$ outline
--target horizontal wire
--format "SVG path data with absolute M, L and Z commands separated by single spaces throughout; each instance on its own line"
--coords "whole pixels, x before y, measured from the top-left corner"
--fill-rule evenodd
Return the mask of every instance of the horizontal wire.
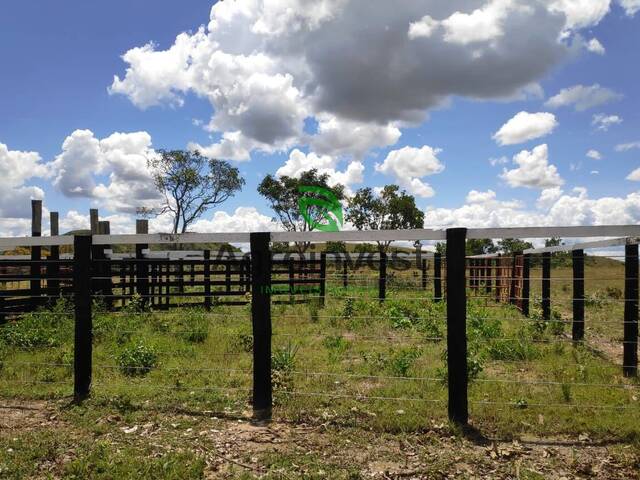
M 470 401 L 469 404 L 482 405 L 487 405 L 506 406 L 523 408 L 526 407 L 559 408 L 576 408 L 587 409 L 620 410 L 637 409 L 637 406 L 625 405 L 620 406 L 608 405 L 577 404 L 558 404 L 536 403 L 528 403 L 520 404 L 516 402 L 504 402 L 482 401 Z
M 336 394 L 325 392 L 309 392 L 291 391 L 274 389 L 274 393 L 278 393 L 296 396 L 309 396 L 337 398 L 349 398 L 359 400 L 372 400 L 395 401 L 412 401 L 430 403 L 445 403 L 445 400 L 402 397 L 371 396 L 342 394 Z

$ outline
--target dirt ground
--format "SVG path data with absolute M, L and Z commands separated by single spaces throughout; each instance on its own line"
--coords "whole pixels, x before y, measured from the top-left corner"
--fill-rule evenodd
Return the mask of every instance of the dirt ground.
M 209 413 L 200 414 L 155 412 L 125 416 L 116 410 L 101 409 L 95 416 L 70 411 L 62 402 L 4 401 L 0 402 L 0 445 L 5 459 L 20 454 L 10 445 L 26 434 L 36 439 L 40 432 L 56 432 L 57 446 L 55 454 L 31 455 L 36 464 L 30 478 L 63 478 L 66 464 L 85 454 L 78 445 L 96 441 L 107 442 L 118 452 L 127 447 L 146 447 L 148 456 L 161 456 L 169 451 L 188 452 L 205 461 L 202 475 L 206 478 L 354 478 L 389 479 L 457 478 L 480 479 L 573 479 L 582 478 L 625 479 L 640 478 L 640 452 L 637 445 L 592 440 L 586 434 L 573 438 L 521 438 L 517 440 L 490 439 L 477 435 L 453 435 L 448 425 L 434 425 L 422 432 L 389 434 L 364 429 L 339 427 L 321 423 L 314 425 L 273 422 L 257 426 L 245 418 L 221 418 Z M 5 473 L 12 471 L 5 466 Z

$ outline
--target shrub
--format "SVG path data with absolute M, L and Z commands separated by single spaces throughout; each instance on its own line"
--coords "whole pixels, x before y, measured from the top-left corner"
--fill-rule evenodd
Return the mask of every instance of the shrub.
M 149 303 L 146 298 L 145 300 L 140 294 L 136 293 L 129 299 L 129 301 L 123 309 L 124 312 L 133 313 L 141 313 L 150 312 L 151 310 Z
M 158 360 L 158 355 L 155 348 L 140 341 L 126 347 L 120 354 L 118 358 L 118 362 L 122 373 L 128 376 L 144 376 L 157 366 Z
M 605 292 L 606 296 L 610 298 L 618 300 L 622 298 L 623 298 L 623 293 L 621 289 L 616 287 L 606 287 Z
M 272 369 L 278 371 L 283 371 L 288 372 L 294 369 L 295 365 L 295 358 L 299 349 L 299 346 L 288 342 L 288 344 L 284 347 L 276 349 L 272 356 Z
M 419 349 L 415 347 L 411 347 L 409 348 L 404 348 L 393 354 L 387 365 L 387 369 L 394 375 L 402 377 L 406 377 L 408 375 L 409 371 L 421 353 Z
M 346 351 L 350 346 L 350 342 L 340 335 L 334 336 L 329 336 L 324 339 L 322 343 L 329 352 L 329 354 L 332 359 L 336 359 Z
M 240 350 L 246 352 L 251 352 L 253 349 L 253 338 L 252 334 L 244 333 L 240 333 L 235 336 L 233 341 L 233 345 L 236 350 Z
M 349 319 L 354 315 L 355 311 L 355 302 L 353 298 L 347 298 L 344 305 L 341 316 L 346 319 Z
M 27 349 L 56 346 L 60 343 L 59 332 L 51 325 L 46 317 L 41 316 L 37 313 L 27 314 L 15 321 L 9 323 L 0 329 L 0 338 L 8 345 L 17 347 L 23 349 Z

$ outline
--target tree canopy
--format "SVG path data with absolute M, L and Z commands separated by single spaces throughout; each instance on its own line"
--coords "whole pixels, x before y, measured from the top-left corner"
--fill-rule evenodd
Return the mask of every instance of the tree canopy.
M 378 195 L 370 188 L 366 187 L 358 190 L 353 197 L 349 199 L 346 220 L 350 221 L 358 230 L 383 230 L 406 229 L 418 229 L 424 227 L 424 213 L 416 206 L 414 197 L 403 191 L 396 185 L 386 185 Z M 379 251 L 386 252 L 391 242 L 377 242 Z
M 148 164 L 151 171 L 155 186 L 162 196 L 163 201 L 157 214 L 170 213 L 173 218 L 173 224 L 172 233 L 185 233 L 191 224 L 211 208 L 224 202 L 241 189 L 245 182 L 237 168 L 231 166 L 228 162 L 204 157 L 197 151 L 192 152 L 179 150 L 160 150 L 158 155 L 148 160 Z
M 329 194 L 332 198 L 328 200 L 335 203 L 344 199 L 344 188 L 341 184 L 329 186 L 329 176 L 325 174 L 319 174 L 315 168 L 304 172 L 297 178 L 286 176 L 276 177 L 268 174 L 258 186 L 258 193 L 265 198 L 276 215 L 275 220 L 280 222 L 284 229 L 288 231 L 298 231 L 302 232 L 315 230 L 320 225 L 324 224 L 330 212 L 319 206 L 319 202 L 326 202 Z M 297 242 L 296 245 L 299 252 L 305 252 L 309 246 L 310 242 Z M 307 187 L 320 187 L 318 190 Z

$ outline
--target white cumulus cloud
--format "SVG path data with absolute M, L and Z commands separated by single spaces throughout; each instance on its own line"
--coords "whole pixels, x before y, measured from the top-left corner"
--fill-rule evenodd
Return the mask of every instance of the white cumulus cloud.
M 391 151 L 387 156 L 382 164 L 378 163 L 374 166 L 376 171 L 389 175 L 393 175 L 398 184 L 413 194 L 422 197 L 432 197 L 435 193 L 432 187 L 421 179 L 424 177 L 436 174 L 442 172 L 445 167 L 437 157 L 442 149 L 434 148 L 426 145 L 419 148 L 407 146 L 400 149 Z
M 554 114 L 545 112 L 531 113 L 525 111 L 521 111 L 503 125 L 492 137 L 499 145 L 512 145 L 521 143 L 548 135 L 559 125 Z
M 556 166 L 548 163 L 548 145 L 542 144 L 530 151 L 524 150 L 514 156 L 513 161 L 518 167 L 510 170 L 504 169 L 501 178 L 507 182 L 509 186 L 516 187 L 537 188 L 542 189 L 561 186 L 564 182 L 557 170 Z
M 594 114 L 592 121 L 592 125 L 596 127 L 599 130 L 603 131 L 607 131 L 610 127 L 614 125 L 620 124 L 624 121 L 620 116 L 616 115 Z
M 586 156 L 594 160 L 601 160 L 603 157 L 601 153 L 597 150 L 593 149 L 591 149 L 587 152 Z
M 35 178 L 48 176 L 48 169 L 37 152 L 13 150 L 9 150 L 7 145 L 0 143 L 0 217 L 13 218 L 30 218 L 30 199 L 44 199 L 44 191 L 39 187 L 32 185 L 26 185 L 27 181 Z

